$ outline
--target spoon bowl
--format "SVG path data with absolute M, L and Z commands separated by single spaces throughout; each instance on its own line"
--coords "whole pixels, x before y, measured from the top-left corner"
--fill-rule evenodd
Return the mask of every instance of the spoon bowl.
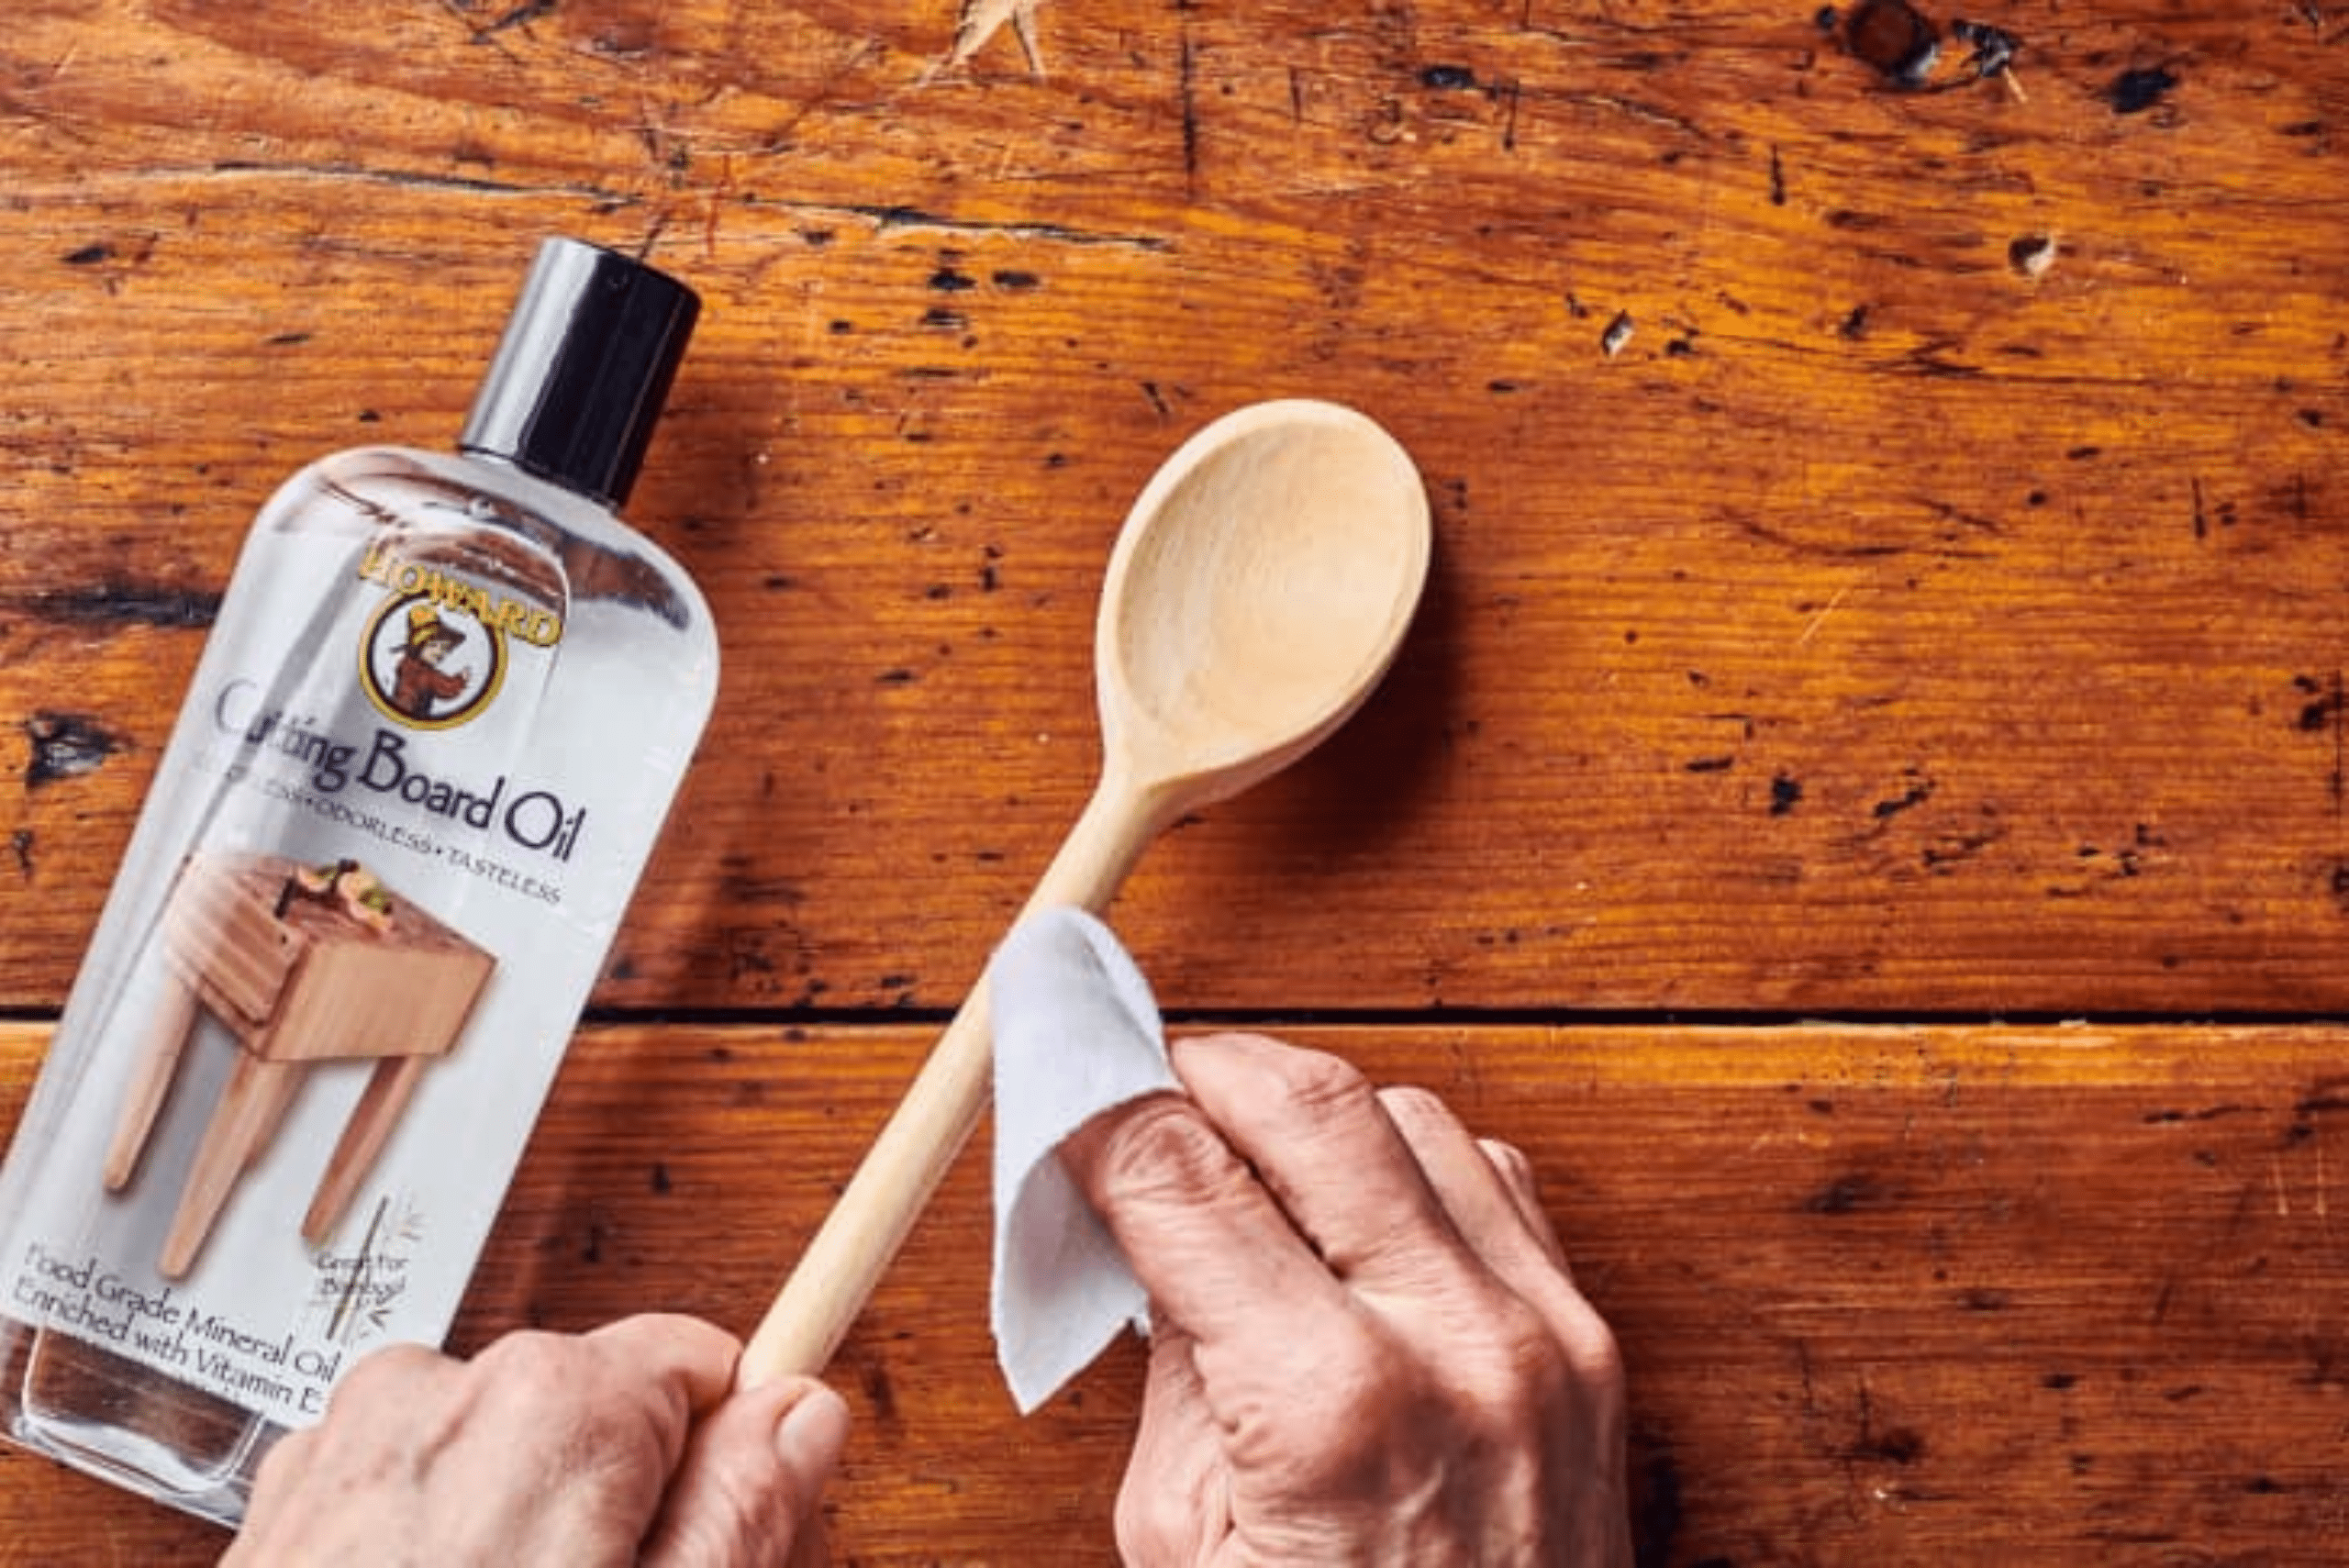
M 1211 424 L 1179 449 L 1140 495 L 1115 545 L 1105 580 L 1095 645 L 1105 757 L 1182 795 L 1186 810 L 1230 796 L 1287 765 L 1350 717 L 1390 665 L 1423 589 L 1431 545 L 1427 497 L 1406 451 L 1365 416 L 1330 403 L 1290 400 L 1252 406 Z
M 1297 759 L 1360 706 L 1391 663 L 1424 586 L 1431 539 L 1425 489 L 1403 449 L 1367 417 L 1329 403 L 1292 399 L 1243 407 L 1200 430 L 1168 459 L 1139 495 L 1118 537 L 1106 575 L 1094 649 L 1104 756 L 1096 791 L 1021 911 L 1068 905 L 1101 913 L 1152 836 L 1183 814 L 1232 795 Z M 745 1387 L 787 1373 L 820 1373 L 982 1115 L 989 1095 L 991 1054 L 987 982 L 983 973 L 746 1346 L 735 1377 Z

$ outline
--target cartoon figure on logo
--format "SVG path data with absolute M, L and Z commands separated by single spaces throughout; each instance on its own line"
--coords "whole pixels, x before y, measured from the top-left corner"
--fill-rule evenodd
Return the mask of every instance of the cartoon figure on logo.
M 469 723 L 487 708 L 501 689 L 507 661 L 507 634 L 501 623 L 440 594 L 418 592 L 385 598 L 370 617 L 359 643 L 358 675 L 366 697 L 382 715 L 409 728 L 431 730 L 449 729 Z
M 468 674 L 441 669 L 450 655 L 465 641 L 465 633 L 442 621 L 431 603 L 419 601 L 407 610 L 407 641 L 397 650 L 398 660 L 389 702 L 399 713 L 419 721 L 434 718 L 438 706 L 461 697 L 471 682 Z

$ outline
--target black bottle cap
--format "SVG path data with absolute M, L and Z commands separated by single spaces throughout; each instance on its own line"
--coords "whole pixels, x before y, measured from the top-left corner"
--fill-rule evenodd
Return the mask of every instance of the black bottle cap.
M 561 237 L 541 245 L 459 439 L 460 448 L 511 461 L 527 471 L 617 507 L 627 499 L 698 315 L 700 302 L 690 289 L 649 266 L 617 252 Z

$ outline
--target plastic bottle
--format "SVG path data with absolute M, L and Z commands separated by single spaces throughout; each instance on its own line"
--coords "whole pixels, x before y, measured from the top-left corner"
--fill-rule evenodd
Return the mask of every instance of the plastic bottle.
M 233 1523 L 270 1439 L 317 1418 L 336 1380 L 373 1345 L 442 1337 L 713 703 L 718 652 L 705 600 L 673 560 L 618 519 L 699 309 L 690 290 L 628 257 L 558 239 L 540 250 L 453 455 L 378 447 L 331 455 L 288 481 L 255 521 L 0 1179 L 0 1420 L 13 1439 L 197 1514 Z

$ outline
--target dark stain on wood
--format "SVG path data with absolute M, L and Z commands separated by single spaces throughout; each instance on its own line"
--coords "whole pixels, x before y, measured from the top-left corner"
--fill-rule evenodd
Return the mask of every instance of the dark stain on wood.
M 39 593 L 8 602 L 3 607 L 28 615 L 53 625 L 92 628 L 141 626 L 177 629 L 209 628 L 217 617 L 221 595 L 216 592 L 179 589 L 158 584 L 110 582 Z
M 2294 1108 L 2295 1118 L 2304 1119 L 2326 1113 L 2349 1110 L 2349 1084 L 2322 1080 L 2312 1087 L 2308 1095 L 2297 1102 Z
M 1872 806 L 1872 815 L 1879 821 L 1886 821 L 1925 802 L 1934 793 L 1934 784 L 1931 779 L 1920 779 L 1898 796 L 1880 800 Z
M 1844 31 L 1845 44 L 1853 54 L 1898 84 L 1911 87 L 1920 85 L 1931 73 L 1941 51 L 1941 36 L 1936 25 L 1905 0 L 1864 0 L 1850 12 Z
M 2223 1104 L 2194 1110 L 2168 1108 L 2147 1113 L 2142 1119 L 2145 1125 L 2176 1125 L 2206 1122 L 2237 1115 L 2256 1114 L 2258 1107 L 2236 1104 Z
M 1639 1568 L 1658 1568 L 1673 1560 L 1673 1550 L 1686 1525 L 1682 1484 L 1675 1455 L 1668 1448 L 1656 1451 L 1640 1473 L 1641 1484 L 1634 1511 L 1635 1561 Z
M 2142 113 L 2153 108 L 2180 84 L 2180 79 L 2165 68 L 2154 67 L 2126 71 L 2117 77 L 2107 91 L 2106 97 L 2115 114 L 2123 116 Z
M 2012 32 L 1992 26 L 1962 19 L 1953 19 L 1951 28 L 1953 37 L 1969 47 L 1971 52 L 1963 63 L 1965 68 L 1977 79 L 1985 79 L 2007 72 L 2022 46 L 2021 39 Z
M 876 1424 L 885 1427 L 895 1426 L 898 1420 L 898 1411 L 892 1381 L 885 1365 L 877 1357 L 864 1362 L 861 1368 L 860 1383 Z
M 1853 1459 L 1887 1462 L 1904 1467 L 1914 1465 L 1925 1456 L 1928 1445 L 1921 1434 L 1909 1428 L 1892 1428 L 1879 1432 L 1865 1427 L 1848 1455 Z
M 2298 718 L 2297 728 L 2306 733 L 2325 733 L 2332 728 L 2343 709 L 2343 699 L 2340 675 L 2336 674 L 2332 686 L 2305 675 L 2295 678 L 2294 686 L 2304 694 L 2314 694 L 2312 699 L 2304 703 Z
M 1800 1207 L 1805 1213 L 1834 1217 L 1889 1207 L 1897 1198 L 1892 1189 L 1874 1176 L 1861 1172 L 1840 1175 L 1805 1197 Z
M 31 744 L 25 773 L 26 787 L 29 790 L 94 773 L 124 746 L 124 740 L 87 715 L 46 711 L 34 714 L 22 726 Z

